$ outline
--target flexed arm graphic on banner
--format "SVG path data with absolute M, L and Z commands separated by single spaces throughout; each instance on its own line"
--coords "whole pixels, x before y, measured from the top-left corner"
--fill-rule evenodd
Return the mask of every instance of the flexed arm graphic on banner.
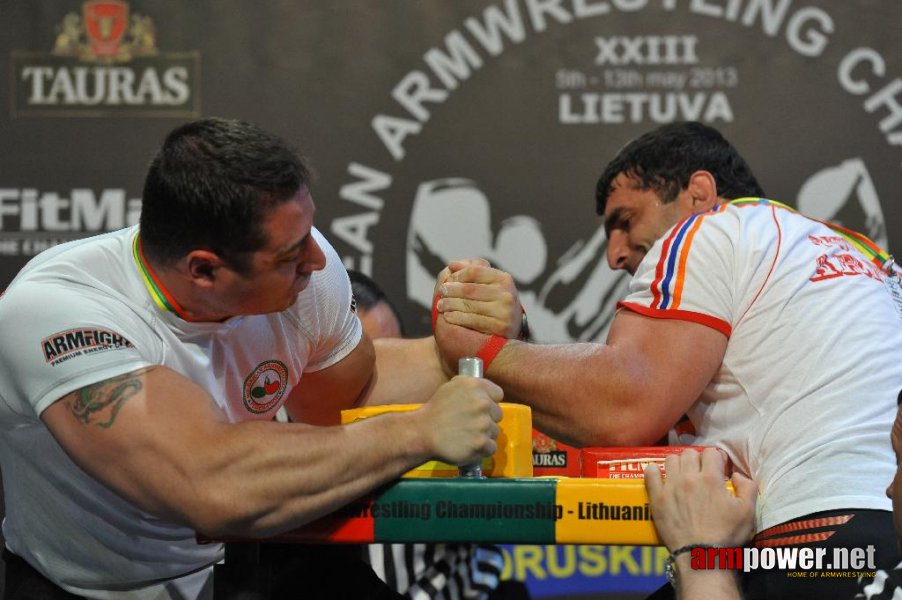
M 490 201 L 474 181 L 463 178 L 444 178 L 423 183 L 419 186 L 411 213 L 407 250 L 407 285 L 409 297 L 427 309 L 431 306 L 435 274 L 451 260 L 469 257 L 481 257 L 512 275 L 521 293 L 521 300 L 530 316 L 532 332 L 537 341 L 551 342 L 603 340 L 617 301 L 624 293 L 627 280 L 622 274 L 612 272 L 605 264 L 606 241 L 603 229 L 599 228 L 588 241 L 578 240 L 549 267 L 548 248 L 541 224 L 534 218 L 521 214 L 503 220 L 495 231 L 492 225 Z

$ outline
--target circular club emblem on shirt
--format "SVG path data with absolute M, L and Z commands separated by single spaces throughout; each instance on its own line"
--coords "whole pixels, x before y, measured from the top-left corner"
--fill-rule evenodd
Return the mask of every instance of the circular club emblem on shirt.
M 278 404 L 284 394 L 287 385 L 288 377 L 287 367 L 281 362 L 276 360 L 268 360 L 259 364 L 249 376 L 245 379 L 243 393 L 243 400 L 246 407 L 249 411 L 257 414 L 267 412 Z

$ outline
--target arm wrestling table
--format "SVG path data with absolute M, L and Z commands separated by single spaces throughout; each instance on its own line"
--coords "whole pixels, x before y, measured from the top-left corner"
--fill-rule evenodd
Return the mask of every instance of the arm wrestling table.
M 197 536 L 201 543 L 225 543 L 225 561 L 214 570 L 214 592 L 217 600 L 267 598 L 267 565 L 260 557 L 260 543 L 347 544 L 437 542 L 458 543 L 660 545 L 652 519 L 641 469 L 650 462 L 663 462 L 663 456 L 680 452 L 684 447 L 590 448 L 581 450 L 581 472 L 589 477 L 532 477 L 532 429 L 530 409 L 526 406 L 502 403 L 503 415 L 496 454 L 482 462 L 486 479 L 457 478 L 457 467 L 434 461 L 406 473 L 402 479 L 355 501 L 333 513 L 301 527 L 270 538 L 260 539 Z M 344 411 L 343 423 L 393 410 L 412 410 L 419 405 L 398 405 Z M 613 464 L 626 475 L 618 479 Z

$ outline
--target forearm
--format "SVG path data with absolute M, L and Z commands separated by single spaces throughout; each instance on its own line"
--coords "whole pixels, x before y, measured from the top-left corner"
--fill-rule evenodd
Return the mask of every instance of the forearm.
M 416 415 L 407 413 L 366 420 L 343 427 L 316 427 L 300 424 L 253 422 L 225 426 L 217 446 L 199 460 L 193 478 L 181 484 L 193 487 L 199 492 L 194 499 L 185 499 L 188 506 L 179 507 L 192 526 L 205 533 L 224 535 L 266 536 L 291 529 L 331 512 L 431 458 L 421 435 L 416 432 L 422 428 Z
M 734 571 L 721 569 L 695 570 L 691 569 L 691 559 L 687 553 L 677 558 L 676 563 L 676 581 L 677 599 L 682 600 L 741 600 L 741 594 L 738 580 Z
M 320 427 L 263 420 L 233 424 L 227 421 L 212 401 L 191 382 L 161 367 L 147 373 L 127 374 L 68 395 L 45 410 L 41 418 L 72 459 L 91 476 L 148 513 L 165 520 L 186 525 L 204 533 L 263 536 L 290 529 L 326 513 L 432 457 L 434 447 L 429 436 L 433 428 L 423 422 L 424 411 L 387 415 L 346 426 Z M 153 401 L 147 400 L 147 388 L 157 393 Z
M 563 441 L 578 445 L 643 445 L 655 442 L 667 432 L 698 398 L 715 374 L 723 359 L 727 338 L 720 332 L 697 323 L 672 319 L 654 319 L 621 310 L 614 321 L 606 344 L 586 343 L 550 345 L 530 344 L 509 340 L 487 370 L 486 376 L 504 387 L 507 401 L 518 401 L 532 406 L 536 427 Z M 466 353 L 476 352 L 485 342 L 486 336 L 473 330 L 468 313 L 454 312 L 439 319 L 436 331 L 445 360 L 452 361 Z
M 360 404 L 364 405 L 419 403 L 425 402 L 440 385 L 448 381 L 450 374 L 445 371 L 433 337 L 417 339 L 397 339 L 383 338 L 374 341 L 376 360 L 373 382 Z
M 206 463 L 208 477 L 225 492 L 220 506 L 232 516 L 219 522 L 222 532 L 238 531 L 248 535 L 265 535 L 294 527 L 334 510 L 426 461 L 436 459 L 453 464 L 469 464 L 495 452 L 502 412 L 497 403 L 501 398 L 501 388 L 487 380 L 461 376 L 444 385 L 419 410 L 380 415 L 344 426 L 320 428 L 305 425 L 258 422 L 235 426 L 229 430 L 233 439 L 226 438 L 228 453 Z M 239 502 L 240 510 L 232 509 Z
M 290 529 L 332 511 L 430 458 L 461 465 L 493 453 L 498 432 L 500 388 L 486 380 L 462 377 L 441 387 L 420 410 L 376 417 L 346 426 L 321 427 L 264 420 L 232 424 L 200 386 L 163 366 L 120 375 L 70 393 L 48 407 L 40 417 L 64 450 L 85 472 L 144 511 L 171 522 L 187 525 L 207 534 L 264 536 Z
M 562 441 L 580 446 L 601 445 L 642 445 L 660 438 L 662 425 L 655 422 L 643 408 L 651 404 L 654 390 L 649 378 L 638 361 L 629 361 L 615 348 L 603 344 L 581 343 L 543 345 L 509 341 L 490 366 L 486 376 L 503 387 L 507 401 L 520 402 L 531 406 L 535 427 Z

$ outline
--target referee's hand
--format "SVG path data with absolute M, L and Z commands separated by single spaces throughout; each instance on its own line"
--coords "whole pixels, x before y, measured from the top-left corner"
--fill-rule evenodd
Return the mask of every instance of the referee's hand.
M 717 448 L 707 448 L 700 453 L 688 447 L 679 454 L 668 456 L 665 461 L 666 480 L 659 465 L 653 464 L 645 468 L 645 481 L 649 496 L 653 518 L 659 537 L 671 552 L 685 545 L 710 544 L 728 547 L 744 546 L 754 532 L 754 523 L 757 486 L 752 480 L 738 473 L 733 474 L 732 479 L 735 495 L 726 488 L 723 474 L 725 458 Z

